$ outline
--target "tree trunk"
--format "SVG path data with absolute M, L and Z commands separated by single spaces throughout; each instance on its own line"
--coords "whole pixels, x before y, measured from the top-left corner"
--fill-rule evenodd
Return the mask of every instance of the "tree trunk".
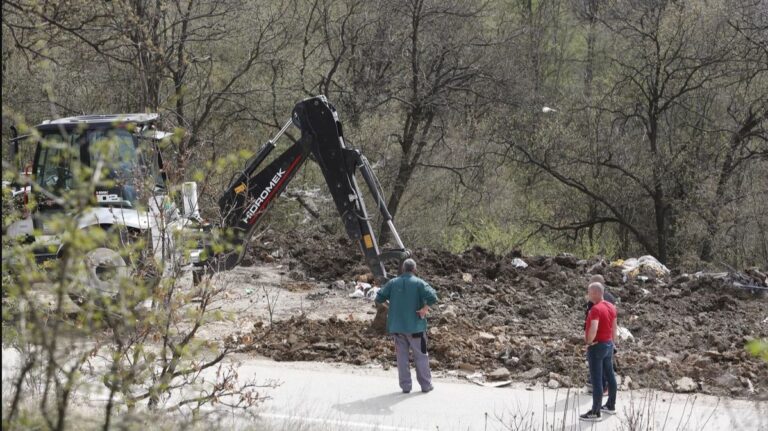
M 387 207 L 394 220 L 403 196 L 414 171 L 418 164 L 422 155 L 434 117 L 434 113 L 429 113 L 423 116 L 418 107 L 413 114 L 409 116 L 404 129 L 406 138 L 401 145 L 403 152 L 393 190 L 387 202 Z M 379 241 L 382 245 L 389 241 L 390 233 L 386 221 L 383 221 L 380 227 L 379 234 Z M 416 138 L 416 133 L 423 120 L 423 126 L 418 134 L 418 141 Z
M 763 116 L 750 112 L 738 131 L 732 136 L 730 145 L 721 167 L 713 204 L 705 217 L 707 225 L 707 236 L 704 238 L 699 257 L 704 261 L 711 262 L 713 258 L 714 245 L 714 238 L 718 230 L 718 223 L 720 212 L 724 204 L 726 187 L 735 169 L 734 162 L 734 156 L 753 130 L 760 124 L 763 118 L 768 118 L 768 111 Z

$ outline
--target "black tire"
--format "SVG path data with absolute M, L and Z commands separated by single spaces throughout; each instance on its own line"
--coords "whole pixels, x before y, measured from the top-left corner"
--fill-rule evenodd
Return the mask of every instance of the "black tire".
M 83 255 L 84 272 L 75 275 L 74 287 L 69 293 L 70 298 L 79 306 L 94 305 L 100 308 L 131 308 L 151 296 L 152 292 L 160 280 L 151 258 L 149 243 L 143 241 L 144 233 L 119 226 L 104 227 L 104 238 L 86 249 L 77 250 Z

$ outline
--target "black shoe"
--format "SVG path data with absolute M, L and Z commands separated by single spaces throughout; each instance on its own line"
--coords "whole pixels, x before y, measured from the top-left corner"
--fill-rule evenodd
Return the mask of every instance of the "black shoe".
M 615 407 L 611 408 L 606 405 L 608 404 L 601 406 L 601 412 L 612 415 L 616 414 L 616 412 Z
M 586 413 L 579 416 L 580 420 L 596 422 L 601 420 L 601 414 L 598 410 L 598 412 L 594 412 L 590 410 Z
M 405 394 L 407 394 L 411 392 L 411 390 L 410 389 L 406 390 L 404 389 L 401 391 Z
M 433 389 L 434 391 L 434 386 L 430 386 L 430 387 L 423 389 L 422 390 L 423 393 L 427 393 L 432 391 Z

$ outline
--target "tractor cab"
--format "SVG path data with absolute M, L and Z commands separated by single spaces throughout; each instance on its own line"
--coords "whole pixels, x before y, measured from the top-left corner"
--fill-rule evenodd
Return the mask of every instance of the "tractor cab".
M 88 181 L 98 175 L 94 192 L 97 205 L 135 207 L 141 191 L 154 192 L 156 188 L 165 189 L 165 182 L 158 144 L 167 134 L 156 130 L 157 114 L 122 114 L 117 115 L 92 115 L 72 117 L 51 121 L 47 121 L 36 127 L 39 136 L 35 137 L 36 147 L 31 172 L 35 183 L 42 189 L 39 210 L 44 211 L 58 207 L 55 197 L 60 197 L 79 185 L 77 181 Z
M 29 160 L 26 164 L 17 166 L 25 180 L 3 186 L 10 186 L 15 202 L 24 209 L 25 218 L 9 226 L 6 233 L 12 236 L 26 236 L 27 240 L 45 244 L 45 237 L 57 235 L 47 225 L 56 213 L 69 213 L 76 203 L 87 199 L 96 212 L 94 224 L 105 225 L 102 214 L 120 215 L 121 219 L 114 222 L 143 230 L 147 224 L 138 208 L 146 205 L 148 196 L 166 194 L 166 181 L 160 151 L 160 142 L 171 134 L 156 130 L 158 114 L 86 115 L 45 121 L 27 135 L 11 137 L 11 154 L 16 161 Z M 83 193 L 93 194 L 86 197 Z

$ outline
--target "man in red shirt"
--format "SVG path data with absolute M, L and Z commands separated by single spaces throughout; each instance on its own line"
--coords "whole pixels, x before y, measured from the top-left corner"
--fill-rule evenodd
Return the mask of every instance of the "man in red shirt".
M 589 367 L 593 388 L 602 388 L 604 379 L 608 382 L 609 395 L 606 404 L 602 405 L 603 392 L 599 390 L 592 390 L 593 400 L 592 410 L 580 416 L 580 420 L 597 421 L 601 420 L 601 412 L 608 414 L 615 414 L 615 408 L 617 385 L 613 369 L 612 360 L 614 346 L 613 341 L 616 337 L 617 331 L 617 313 L 614 305 L 604 300 L 605 286 L 600 283 L 591 283 L 588 287 L 588 296 L 593 305 L 589 311 L 585 325 L 585 337 Z

